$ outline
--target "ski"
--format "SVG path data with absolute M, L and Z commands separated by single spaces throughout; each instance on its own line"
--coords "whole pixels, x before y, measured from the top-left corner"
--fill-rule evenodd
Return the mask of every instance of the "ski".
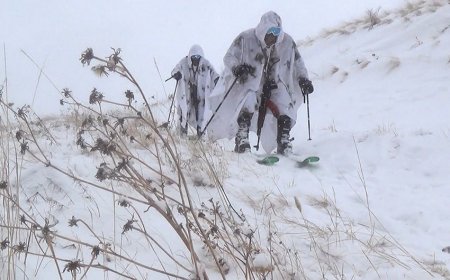
M 317 163 L 320 159 L 319 157 L 315 156 L 310 156 L 301 161 L 297 161 L 297 167 L 301 167 L 300 168 L 304 167 L 309 166 L 314 163 Z
M 319 157 L 315 156 L 309 156 L 302 160 L 292 159 L 296 161 L 297 167 L 301 167 L 299 168 L 310 166 L 315 163 L 317 163 L 320 159 Z M 275 164 L 279 161 L 279 157 L 274 155 L 271 155 L 257 160 L 257 163 L 264 165 L 271 166 Z
M 279 158 L 276 156 L 274 156 L 270 155 L 272 156 L 267 156 L 261 159 L 259 159 L 258 158 L 257 163 L 264 165 L 271 166 L 275 164 L 275 163 L 279 161 Z

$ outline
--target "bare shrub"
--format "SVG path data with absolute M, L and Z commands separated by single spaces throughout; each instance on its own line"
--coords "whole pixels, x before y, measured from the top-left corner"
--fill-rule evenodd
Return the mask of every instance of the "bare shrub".
M 410 49 L 416 48 L 422 45 L 423 45 L 423 41 L 418 38 L 418 36 L 415 37 L 416 41 L 411 47 Z
M 411 16 L 417 16 L 422 14 L 422 13 L 421 9 L 427 4 L 426 1 L 422 0 L 418 1 L 412 2 L 407 2 L 405 6 L 401 9 L 400 8 L 399 12 L 402 17 Z
M 366 59 L 356 59 L 355 61 L 360 67 L 362 69 L 366 68 L 370 63 L 370 61 Z
M 337 133 L 338 131 L 336 127 L 335 121 L 333 120 L 332 122 L 326 129 L 333 133 Z
M 380 9 L 379 7 L 377 10 L 371 9 L 366 12 L 366 16 L 367 28 L 370 30 L 374 28 L 374 26 L 375 26 L 381 23 L 381 19 L 379 15 Z
M 379 135 L 393 134 L 394 136 L 398 136 L 397 128 L 396 128 L 394 124 L 390 123 L 386 124 L 379 125 L 375 130 L 375 132 L 378 136 Z
M 341 78 L 340 83 L 343 83 L 348 77 L 349 76 L 349 72 L 345 71 L 341 74 Z
M 448 26 L 447 26 L 441 30 L 441 33 L 445 33 L 448 29 L 449 31 L 450 26 L 449 24 Z
M 339 67 L 335 66 L 332 66 L 331 71 L 330 69 L 330 74 L 331 76 L 338 72 L 340 70 Z

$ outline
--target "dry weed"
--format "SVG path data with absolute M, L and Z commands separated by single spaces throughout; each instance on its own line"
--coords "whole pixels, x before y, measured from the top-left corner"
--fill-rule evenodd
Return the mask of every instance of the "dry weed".
M 357 58 L 355 62 L 360 66 L 361 70 L 362 69 L 366 68 L 370 63 L 370 61 L 366 59 L 361 59 L 363 60 L 358 59 Z
M 391 72 L 396 69 L 401 65 L 400 59 L 396 57 L 394 57 L 390 59 L 388 63 L 388 73 Z
M 398 135 L 397 129 L 394 124 L 390 123 L 388 124 L 383 124 L 378 126 L 374 131 L 377 135 L 381 135 L 392 134 L 395 136 L 399 136 Z
M 340 70 L 339 67 L 335 66 L 332 66 L 330 71 L 330 75 L 332 76 Z
M 366 28 L 368 28 L 370 30 L 374 28 L 374 26 L 375 26 L 381 23 L 381 19 L 379 14 L 380 10 L 380 8 L 376 9 L 378 10 L 371 9 L 366 12 Z
M 349 76 L 349 72 L 345 71 L 344 71 L 341 76 L 341 78 L 340 83 L 346 82 L 345 81 Z

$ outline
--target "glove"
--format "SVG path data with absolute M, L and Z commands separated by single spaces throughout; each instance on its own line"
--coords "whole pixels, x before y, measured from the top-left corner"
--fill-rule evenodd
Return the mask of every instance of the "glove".
M 302 90 L 303 94 L 309 94 L 313 92 L 314 90 L 314 88 L 311 81 L 309 79 L 305 78 L 300 78 L 299 83 L 299 85 Z
M 179 81 L 182 77 L 182 73 L 181 75 L 180 71 L 177 72 L 171 76 L 177 81 Z
M 236 77 L 240 77 L 244 75 L 253 74 L 255 70 L 256 69 L 252 66 L 247 64 L 242 64 L 235 66 L 232 71 L 233 73 Z

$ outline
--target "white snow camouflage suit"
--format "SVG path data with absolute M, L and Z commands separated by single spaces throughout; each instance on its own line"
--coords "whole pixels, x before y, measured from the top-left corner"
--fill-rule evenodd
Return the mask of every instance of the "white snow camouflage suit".
M 175 73 L 180 72 L 182 76 L 178 83 L 176 94 L 177 107 L 177 111 L 179 118 L 181 127 L 186 128 L 188 124 L 198 131 L 204 128 L 204 114 L 207 101 L 205 97 L 211 93 L 215 85 L 214 81 L 219 77 L 210 62 L 206 59 L 204 57 L 203 49 L 198 45 L 193 45 L 190 50 L 188 56 L 184 57 L 175 67 L 172 71 L 172 77 Z M 191 59 L 193 55 L 198 55 L 201 57 L 198 67 L 193 65 Z M 191 92 L 195 86 L 197 87 L 196 96 L 192 95 Z M 196 106 L 198 110 L 196 113 Z
M 208 134 L 211 140 L 226 138 L 230 139 L 234 137 L 238 129 L 237 119 L 242 109 L 251 113 L 254 112 L 250 131 L 256 131 L 258 115 L 259 101 L 265 79 L 263 70 L 268 60 L 273 65 L 267 75 L 269 79 L 274 79 L 279 88 L 272 90 L 271 100 L 278 108 L 280 115 L 287 115 L 291 120 L 291 127 L 295 125 L 298 109 L 303 101 L 303 97 L 299 84 L 301 78 L 308 78 L 307 69 L 294 41 L 289 35 L 281 31 L 274 46 L 267 48 L 263 38 L 271 27 L 281 27 L 281 18 L 274 12 L 270 11 L 263 15 L 257 27 L 243 32 L 235 39 L 224 57 L 225 70 L 209 99 L 211 112 L 215 111 L 236 78 L 232 72 L 233 68 L 244 63 L 255 67 L 254 75 L 249 75 L 246 81 L 238 80 L 217 112 L 208 128 Z M 268 154 L 277 147 L 277 120 L 268 108 L 261 134 L 261 145 Z

